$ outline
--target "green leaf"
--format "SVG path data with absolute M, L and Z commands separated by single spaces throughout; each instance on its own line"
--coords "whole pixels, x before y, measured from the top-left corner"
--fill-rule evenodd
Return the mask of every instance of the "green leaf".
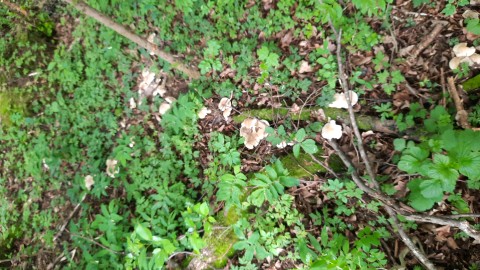
M 405 149 L 406 145 L 406 140 L 404 139 L 395 139 L 394 142 L 394 147 L 396 151 L 403 151 Z
M 243 250 L 247 249 L 250 245 L 250 243 L 249 242 L 244 240 L 245 241 L 239 241 L 233 245 L 233 248 L 236 250 Z
M 423 180 L 419 186 L 421 190 L 421 194 L 426 198 L 437 198 L 443 195 L 443 191 L 442 184 L 441 180 L 437 179 L 431 179 L 427 180 Z
M 281 184 L 284 186 L 289 187 L 298 186 L 300 182 L 297 178 L 285 176 L 281 176 L 279 179 Z
M 146 227 L 140 223 L 138 223 L 135 228 L 135 231 L 140 237 L 141 238 L 146 241 L 152 241 L 152 234 L 150 230 Z
M 480 177 L 480 153 L 469 153 L 465 155 L 460 157 L 459 157 L 457 161 L 460 167 L 459 168 L 459 172 L 464 175 L 468 177 L 470 179 L 479 179 Z
M 296 143 L 293 147 L 292 151 L 293 150 L 294 157 L 298 158 L 300 154 L 300 144 L 298 143 Z
M 306 135 L 305 129 L 302 128 L 298 130 L 295 136 L 295 138 L 297 142 L 302 142 L 304 139 Z
M 432 208 L 435 203 L 436 202 L 441 201 L 443 197 L 443 195 L 436 198 L 426 198 L 422 195 L 420 185 L 424 180 L 419 179 L 415 179 L 411 181 L 407 185 L 410 190 L 410 194 L 408 198 L 410 202 L 410 205 L 416 209 L 418 211 L 425 211 Z
M 275 169 L 270 166 L 267 166 L 266 165 L 265 170 L 267 173 L 267 174 L 271 180 L 273 180 L 277 179 L 278 176 L 275 170 Z
M 318 147 L 316 145 L 315 141 L 312 139 L 307 139 L 301 143 L 301 146 L 304 151 L 309 154 L 314 154 L 318 152 Z
M 268 47 L 264 46 L 261 47 L 261 48 L 257 50 L 257 53 L 259 60 L 264 61 L 268 58 L 269 52 L 269 51 Z

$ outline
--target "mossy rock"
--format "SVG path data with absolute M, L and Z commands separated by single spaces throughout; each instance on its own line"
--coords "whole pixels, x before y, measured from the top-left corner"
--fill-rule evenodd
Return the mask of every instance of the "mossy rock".
M 201 250 L 200 254 L 196 257 L 192 258 L 188 265 L 187 269 L 197 270 L 208 269 L 223 269 L 227 262 L 229 257 L 233 256 L 234 252 L 233 246 L 238 240 L 233 231 L 231 226 L 239 220 L 239 216 L 234 208 L 230 208 L 228 212 L 222 211 L 217 216 L 217 223 L 214 225 L 222 229 L 215 229 L 210 233 L 204 236 L 203 239 L 207 246 Z
M 10 123 L 10 116 L 15 113 L 18 113 L 24 115 L 28 112 L 27 105 L 30 99 L 24 94 L 18 94 L 12 91 L 8 90 L 2 86 L 0 89 L 0 123 L 7 125 L 11 124 Z
M 281 158 L 280 159 L 285 168 L 289 171 L 289 175 L 298 178 L 311 178 L 312 174 L 319 173 L 325 173 L 326 169 L 315 161 L 311 156 L 305 153 L 301 153 L 297 159 L 291 152 L 290 154 Z M 344 170 L 344 166 L 340 159 L 336 156 L 332 155 L 327 165 L 333 170 L 337 172 Z M 314 155 L 316 159 L 323 162 L 324 158 L 321 157 L 323 153 L 322 149 L 319 149 L 319 152 Z

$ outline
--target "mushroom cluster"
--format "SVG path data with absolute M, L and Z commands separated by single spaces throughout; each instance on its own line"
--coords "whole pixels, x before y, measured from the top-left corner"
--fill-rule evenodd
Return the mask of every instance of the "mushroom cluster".
M 468 48 L 467 43 L 459 43 L 453 47 L 453 51 L 455 55 L 455 57 L 451 59 L 449 63 L 449 67 L 452 69 L 457 69 L 461 63 L 467 62 L 469 66 L 471 66 L 475 64 L 480 65 L 480 55 L 476 53 L 476 51 L 475 47 L 469 47 Z
M 240 130 L 240 134 L 244 139 L 244 144 L 248 149 L 252 149 L 257 146 L 260 142 L 262 140 L 268 136 L 266 132 L 266 128 L 270 124 L 265 120 L 260 120 L 256 118 L 247 118 L 242 122 Z
M 228 119 L 232 111 L 232 106 L 231 99 L 225 97 L 221 99 L 218 105 L 218 109 L 223 112 L 223 117 L 224 115 L 225 120 L 229 120 Z
M 119 160 L 111 159 L 107 159 L 106 164 L 106 172 L 109 177 L 114 178 L 115 178 L 115 175 L 119 173 L 119 168 L 117 167 L 118 161 Z
M 341 138 L 343 132 L 341 126 L 336 124 L 336 120 L 329 120 L 329 121 L 322 129 L 321 133 L 322 137 L 328 140 L 337 139 Z M 334 96 L 334 101 L 327 107 L 335 108 L 348 109 L 349 105 L 348 106 L 347 98 L 345 93 L 335 93 Z M 347 94 L 351 103 L 351 107 L 358 103 L 358 95 L 354 91 L 348 90 Z
M 166 96 L 164 103 L 163 101 L 159 107 L 159 114 L 162 115 L 163 115 L 171 108 L 172 104 L 176 99 L 173 97 L 168 96 L 167 98 Z

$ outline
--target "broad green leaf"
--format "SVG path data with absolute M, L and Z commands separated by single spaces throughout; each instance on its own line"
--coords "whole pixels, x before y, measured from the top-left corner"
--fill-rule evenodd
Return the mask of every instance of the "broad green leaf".
M 315 141 L 312 139 L 308 139 L 304 141 L 301 144 L 302 149 L 307 153 L 312 154 L 314 154 L 318 152 L 318 147 L 316 145 Z
M 480 178 L 480 153 L 470 153 L 461 157 L 457 161 L 460 167 L 459 169 L 460 173 L 466 176 L 471 179 L 476 179 Z
M 296 158 L 298 158 L 300 153 L 300 145 L 301 144 L 297 143 L 293 146 L 293 153 Z
M 430 180 L 426 180 L 422 181 L 420 185 L 421 193 L 425 198 L 438 198 L 438 197 L 443 195 L 443 191 L 442 184 L 441 180 L 437 179 L 428 179 Z
M 302 142 L 304 139 L 306 135 L 305 129 L 302 128 L 298 130 L 295 136 L 295 138 L 297 142 Z
M 146 241 L 152 241 L 152 234 L 150 230 L 142 224 L 140 223 L 138 223 L 135 228 L 135 231 L 140 237 L 141 238 Z
M 425 211 L 432 208 L 435 203 L 442 200 L 443 195 L 438 198 L 425 198 L 421 193 L 420 183 L 425 180 L 420 179 L 415 179 L 411 181 L 407 185 L 410 190 L 410 194 L 408 198 L 410 202 L 410 205 L 416 209 L 418 211 Z
M 405 149 L 406 145 L 406 140 L 404 139 L 395 139 L 394 142 L 394 147 L 396 151 L 403 151 Z

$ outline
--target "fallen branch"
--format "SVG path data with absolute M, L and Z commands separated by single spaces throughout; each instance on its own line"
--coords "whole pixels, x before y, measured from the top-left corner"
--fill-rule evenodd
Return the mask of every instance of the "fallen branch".
M 435 25 L 433 29 L 419 44 L 415 46 L 415 48 L 411 53 L 407 61 L 411 64 L 416 61 L 420 53 L 432 43 L 440 32 L 441 32 L 446 22 L 440 21 L 438 21 L 433 24 Z
M 180 71 L 192 79 L 197 79 L 200 77 L 200 73 L 198 71 L 191 69 L 179 61 L 175 60 L 174 56 L 167 52 L 161 49 L 156 45 L 148 41 L 132 32 L 123 26 L 115 22 L 103 14 L 97 11 L 82 1 L 68 0 L 63 0 L 66 2 L 71 4 L 77 9 L 86 15 L 92 18 L 121 35 L 140 46 L 153 53 L 167 62 L 172 65 L 172 68 Z
M 363 144 L 363 140 L 359 130 L 351 102 L 350 96 L 348 93 L 349 89 L 349 85 L 344 72 L 343 63 L 341 57 L 341 40 L 342 30 L 340 29 L 337 35 L 337 57 L 338 71 L 339 81 L 345 95 L 347 101 L 350 120 L 350 123 L 353 129 L 355 135 L 358 141 L 357 145 L 359 149 L 360 155 L 365 164 L 364 164 L 372 182 L 375 186 L 378 190 L 378 184 L 374 184 L 376 183 L 374 174 L 364 148 Z
M 418 260 L 424 265 L 426 269 L 432 270 L 436 269 L 432 262 L 430 262 L 424 253 L 417 248 L 412 240 L 403 229 L 403 224 L 397 219 L 397 213 L 392 209 L 399 209 L 394 201 L 381 193 L 379 183 L 375 180 L 375 176 L 363 145 L 362 137 L 359 131 L 351 103 L 350 97 L 348 93 L 349 89 L 348 81 L 344 72 L 343 63 L 341 57 L 341 38 L 342 30 L 337 31 L 332 27 L 337 36 L 337 54 L 338 72 L 339 80 L 347 101 L 349 114 L 353 130 L 356 137 L 361 159 L 364 163 L 370 178 L 370 180 L 374 187 L 374 189 L 367 187 L 359 176 L 351 162 L 341 150 L 334 140 L 329 141 L 346 166 L 350 168 L 352 172 L 352 177 L 357 186 L 369 195 L 375 198 L 384 204 L 383 206 L 393 221 L 392 225 L 397 232 L 404 243 L 411 251 Z
M 462 100 L 461 100 L 456 87 L 455 85 L 454 78 L 452 77 L 448 77 L 447 79 L 449 92 L 454 102 L 455 107 L 457 111 L 455 118 L 457 122 L 462 128 L 467 129 L 471 128 L 471 127 L 468 121 L 468 114 L 466 110 L 464 109 Z

